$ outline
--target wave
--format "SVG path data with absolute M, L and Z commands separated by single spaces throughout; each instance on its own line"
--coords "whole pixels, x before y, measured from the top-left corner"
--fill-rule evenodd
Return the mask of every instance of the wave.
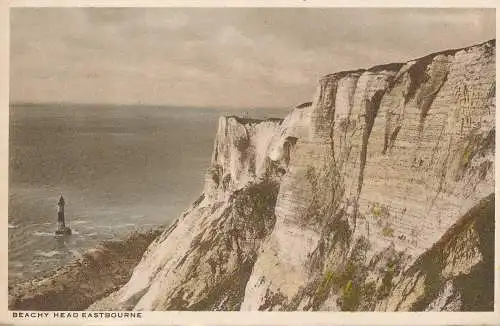
M 32 235 L 37 236 L 55 236 L 55 233 L 53 232 L 46 232 L 40 231 L 36 231 L 32 233 Z M 74 229 L 73 229 L 71 230 L 73 235 L 78 235 L 81 233 Z
M 54 256 L 62 254 L 60 251 L 53 250 L 51 251 L 46 252 L 39 250 L 38 249 L 35 253 L 36 255 L 45 257 L 49 258 Z
M 42 223 L 30 223 L 29 226 L 33 226 L 46 225 L 52 225 L 55 223 L 51 222 L 46 222 Z
M 36 231 L 32 233 L 35 236 L 54 236 L 54 233 L 52 232 L 46 232 Z
M 10 224 L 9 222 L 8 227 L 10 229 L 17 228 L 18 226 L 19 225 Z
M 75 221 L 70 222 L 74 225 L 85 224 L 90 222 L 86 220 L 78 220 L 76 221 Z

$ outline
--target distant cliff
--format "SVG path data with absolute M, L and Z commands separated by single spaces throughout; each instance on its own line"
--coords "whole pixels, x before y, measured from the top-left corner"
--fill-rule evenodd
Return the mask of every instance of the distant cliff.
M 312 102 L 298 106 L 283 120 L 258 120 L 224 117 L 220 119 L 210 166 L 207 173 L 203 194 L 174 224 L 151 244 L 126 285 L 90 307 L 96 309 L 193 310 L 493 310 L 495 102 L 495 44 L 493 40 L 476 46 L 437 53 L 401 64 L 392 64 L 328 75 L 321 79 Z

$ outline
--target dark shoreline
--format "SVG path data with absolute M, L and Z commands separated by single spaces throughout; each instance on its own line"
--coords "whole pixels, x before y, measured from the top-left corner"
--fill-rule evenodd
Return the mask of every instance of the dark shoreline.
M 163 232 L 164 228 L 161 227 L 142 232 L 132 232 L 121 240 L 104 241 L 95 248 L 84 253 L 82 257 L 33 279 L 9 286 L 8 310 L 58 310 L 75 311 L 84 310 L 94 302 L 114 291 L 126 283 L 130 278 L 135 267 L 139 262 L 149 245 Z

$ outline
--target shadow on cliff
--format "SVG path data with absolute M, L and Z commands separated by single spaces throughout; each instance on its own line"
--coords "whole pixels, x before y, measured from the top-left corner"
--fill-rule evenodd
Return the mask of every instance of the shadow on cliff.
M 494 193 L 482 200 L 455 223 L 432 248 L 421 256 L 406 274 L 407 278 L 419 273 L 424 273 L 425 292 L 411 307 L 412 311 L 435 310 L 430 308 L 431 303 L 441 297 L 444 301 L 444 305 L 436 310 L 444 310 L 453 305 L 461 311 L 494 311 L 494 232 L 495 204 Z M 479 252 L 480 260 L 474 265 L 470 260 L 474 261 L 474 252 Z M 445 295 L 447 283 L 452 289 Z

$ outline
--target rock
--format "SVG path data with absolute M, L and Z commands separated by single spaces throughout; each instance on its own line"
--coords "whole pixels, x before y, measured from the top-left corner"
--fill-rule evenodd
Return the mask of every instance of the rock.
M 9 310 L 84 310 L 93 302 L 108 294 L 117 287 L 125 284 L 130 277 L 131 271 L 139 261 L 148 245 L 160 234 L 161 230 L 154 230 L 145 233 L 137 234 L 133 233 L 126 239 L 122 241 L 108 241 L 94 249 L 89 250 L 83 257 L 56 270 L 41 278 L 14 285 L 9 290 Z

